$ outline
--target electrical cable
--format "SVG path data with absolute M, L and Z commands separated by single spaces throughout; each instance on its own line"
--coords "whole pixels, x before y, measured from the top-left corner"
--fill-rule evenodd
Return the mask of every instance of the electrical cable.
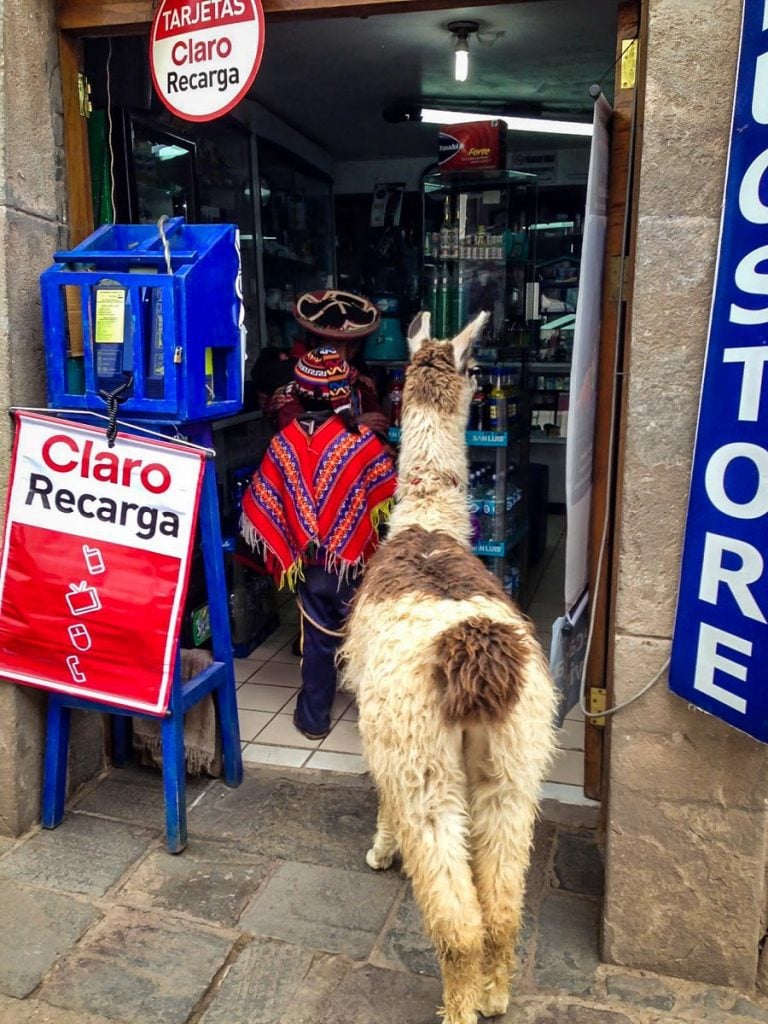
M 106 435 L 109 449 L 114 447 L 118 430 L 117 423 L 118 406 L 129 398 L 127 392 L 133 384 L 134 375 L 131 371 L 125 374 L 127 379 L 113 390 L 108 392 L 103 390 L 99 391 L 99 396 L 105 400 L 108 412 L 108 424 L 106 430 Z
M 631 198 L 631 189 L 628 182 L 625 199 L 617 303 L 617 314 L 613 374 L 613 384 L 608 452 L 608 467 L 613 465 L 615 451 L 618 395 L 617 381 L 621 375 L 619 363 L 622 330 L 621 307 L 623 299 L 627 236 L 629 225 Z M 670 659 L 668 658 L 653 678 L 640 690 L 625 701 L 599 712 L 590 712 L 585 705 L 587 667 L 594 633 L 595 618 L 592 614 L 585 649 L 579 695 L 579 707 L 587 720 L 608 717 L 629 706 L 649 691 L 667 669 Z M 612 490 L 609 474 L 599 553 L 595 578 L 596 584 L 595 600 L 599 590 L 609 527 Z M 633 92 L 630 139 L 630 169 L 634 162 L 637 120 L 637 88 Z M 614 63 L 613 68 L 623 54 L 624 50 Z
M 169 243 L 165 231 L 165 224 L 169 221 L 169 217 L 165 213 L 157 220 L 157 226 L 160 236 L 166 264 L 166 271 L 170 277 L 173 273 Z
M 114 174 L 115 160 L 113 137 L 112 106 L 111 97 L 111 72 L 110 68 L 112 55 L 112 37 L 108 38 L 108 52 L 106 66 L 107 117 L 108 127 L 108 134 L 107 141 L 109 152 L 110 180 L 110 199 L 112 219 L 112 224 L 116 223 L 115 182 L 115 172 Z

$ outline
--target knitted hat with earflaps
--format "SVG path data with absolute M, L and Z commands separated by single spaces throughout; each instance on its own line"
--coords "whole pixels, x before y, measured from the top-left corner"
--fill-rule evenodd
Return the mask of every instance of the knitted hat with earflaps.
M 328 402 L 335 413 L 351 408 L 350 367 L 332 346 L 323 346 L 307 353 L 299 359 L 294 369 L 294 387 L 298 396 L 318 401 Z

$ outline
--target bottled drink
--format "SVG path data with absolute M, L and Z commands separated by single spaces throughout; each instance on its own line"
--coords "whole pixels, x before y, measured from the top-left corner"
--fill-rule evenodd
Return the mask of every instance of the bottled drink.
M 486 395 L 485 386 L 481 376 L 477 377 L 476 388 L 471 401 L 469 417 L 469 429 L 479 431 L 486 429 Z
M 394 369 L 392 373 L 390 381 L 388 396 L 389 400 L 390 420 L 390 425 L 397 427 L 401 425 L 403 387 L 404 372 L 400 369 Z
M 454 333 L 460 331 L 465 326 L 466 312 L 466 297 L 465 276 L 463 266 L 459 265 L 456 272 L 456 285 L 452 293 L 452 306 L 451 327 L 449 333 Z
M 457 259 L 460 255 L 459 248 L 460 233 L 459 218 L 459 213 L 457 208 L 456 216 L 451 225 L 450 249 L 449 254 L 451 258 Z
M 444 258 L 449 257 L 451 248 L 453 231 L 450 212 L 450 198 L 446 196 L 444 202 L 444 211 L 442 224 L 440 234 L 440 256 Z
M 472 527 L 472 543 L 489 539 L 491 535 L 491 525 L 492 521 L 487 512 L 487 494 L 489 467 L 485 464 L 476 464 L 476 467 L 470 475 L 470 515 Z
M 466 236 L 460 238 L 458 254 L 460 259 L 468 259 L 471 255 L 471 236 L 464 235 Z
M 443 338 L 447 336 L 451 333 L 451 311 L 452 291 L 450 283 L 450 278 L 447 269 L 444 269 L 441 276 L 439 285 L 437 314 L 434 332 L 435 337 L 439 338 Z
M 502 432 L 507 429 L 507 398 L 502 385 L 500 372 L 496 377 L 494 384 L 489 394 L 488 405 L 488 428 L 493 431 Z
M 482 539 L 482 517 L 481 504 L 478 499 L 478 470 L 472 469 L 469 475 L 470 517 L 471 531 L 471 543 L 475 544 Z
M 480 225 L 479 224 L 475 242 L 476 246 L 476 258 L 479 260 L 484 260 L 488 258 L 488 248 L 486 230 L 485 225 Z
M 437 334 L 438 297 L 439 293 L 439 277 L 437 267 L 433 267 L 430 273 L 427 302 L 427 307 L 431 315 L 431 327 L 433 332 Z
M 511 565 L 506 568 L 503 585 L 506 593 L 513 598 L 517 598 L 519 592 L 520 578 L 519 568 Z

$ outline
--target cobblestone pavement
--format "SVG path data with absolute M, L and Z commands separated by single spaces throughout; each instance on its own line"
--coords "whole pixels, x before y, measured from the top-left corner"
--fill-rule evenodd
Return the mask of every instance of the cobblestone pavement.
M 418 1024 L 435 1024 L 440 992 L 436 966 L 406 880 L 396 871 L 373 873 L 364 866 L 364 855 L 375 824 L 375 799 L 368 777 L 263 767 L 247 770 L 243 786 L 232 791 L 218 782 L 192 782 L 188 789 L 190 844 L 180 857 L 166 854 L 160 775 L 144 770 L 113 771 L 79 795 L 60 827 L 52 832 L 35 829 L 17 841 L 0 839 L 0 1024 Z M 506 1022 L 517 1024 L 652 1024 L 768 1022 L 768 999 L 599 964 L 597 935 L 603 871 L 597 838 L 578 810 L 550 804 L 538 828 L 521 939 L 521 964 Z

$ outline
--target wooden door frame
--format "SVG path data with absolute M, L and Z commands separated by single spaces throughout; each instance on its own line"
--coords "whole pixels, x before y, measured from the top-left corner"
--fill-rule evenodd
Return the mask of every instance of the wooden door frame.
M 621 387 L 628 355 L 627 346 L 631 327 L 635 229 L 637 214 L 637 186 L 641 148 L 647 33 L 647 0 L 621 0 L 618 13 L 614 99 L 612 120 L 608 207 L 601 307 L 601 323 L 596 392 L 597 396 L 594 437 L 593 482 L 590 528 L 589 581 L 593 635 L 587 665 L 586 686 L 587 706 L 591 689 L 605 690 L 608 707 L 612 704 L 612 651 L 618 560 L 616 556 L 617 512 L 621 503 L 621 472 L 626 396 Z M 609 730 L 588 720 L 585 727 L 585 795 L 600 801 L 607 784 Z M 637 40 L 636 74 L 633 87 L 622 87 L 622 53 L 629 40 Z M 600 548 L 606 546 L 600 563 Z

